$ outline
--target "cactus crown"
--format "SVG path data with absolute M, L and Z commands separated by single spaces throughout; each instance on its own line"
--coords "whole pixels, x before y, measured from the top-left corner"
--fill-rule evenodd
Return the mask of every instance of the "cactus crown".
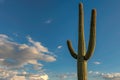
M 78 59 L 79 58 L 83 58 L 84 56 L 84 60 L 88 60 L 92 55 L 93 54 L 96 42 L 95 43 L 96 39 L 96 11 L 94 8 L 92 11 L 91 16 L 90 31 L 90 36 L 88 48 L 87 53 L 85 47 L 84 31 L 84 18 L 83 5 L 81 2 L 79 5 L 79 22 L 78 37 L 78 51 L 77 55 L 76 53 L 72 47 L 71 41 L 69 40 L 67 40 L 67 42 L 68 48 L 73 58 Z

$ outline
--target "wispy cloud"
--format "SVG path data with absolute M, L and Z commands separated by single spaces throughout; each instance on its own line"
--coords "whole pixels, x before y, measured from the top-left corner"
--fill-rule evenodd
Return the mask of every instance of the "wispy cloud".
M 18 37 L 18 34 L 15 32 L 12 34 L 16 37 Z
M 102 63 L 100 62 L 97 61 L 93 62 L 95 65 L 98 65 Z
M 51 19 L 47 20 L 46 19 L 45 23 L 48 24 L 52 23 L 53 20 Z
M 106 80 L 120 80 L 120 73 L 115 72 L 117 73 L 103 73 L 96 71 L 97 72 L 91 71 L 89 71 L 89 74 L 91 74 L 95 77 L 100 77 Z
M 61 49 L 62 47 L 62 45 L 60 45 L 56 48 Z

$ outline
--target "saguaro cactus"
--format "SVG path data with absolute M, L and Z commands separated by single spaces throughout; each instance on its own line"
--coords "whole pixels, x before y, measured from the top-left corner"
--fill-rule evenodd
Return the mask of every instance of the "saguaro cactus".
M 96 42 L 96 10 L 94 9 L 92 10 L 91 19 L 90 35 L 90 36 L 88 48 L 87 52 L 85 47 L 84 32 L 84 17 L 83 6 L 81 2 L 79 5 L 79 27 L 78 31 L 79 29 L 78 36 L 78 53 L 76 53 L 72 47 L 72 45 L 70 41 L 71 40 L 67 40 L 67 42 L 68 48 L 70 52 L 72 57 L 76 59 L 77 59 L 77 72 L 78 80 L 87 80 L 87 62 L 88 60 L 93 54 Z

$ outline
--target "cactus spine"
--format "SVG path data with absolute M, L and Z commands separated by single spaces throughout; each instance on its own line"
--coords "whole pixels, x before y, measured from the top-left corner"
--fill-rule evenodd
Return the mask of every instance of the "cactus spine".
M 70 53 L 73 58 L 77 59 L 77 72 L 78 80 L 87 80 L 87 62 L 88 60 L 93 54 L 96 42 L 96 10 L 94 9 L 92 10 L 91 17 L 91 22 L 90 27 L 91 25 L 90 30 L 90 36 L 88 48 L 87 52 L 85 47 L 84 32 L 84 17 L 83 6 L 81 2 L 79 5 L 79 27 L 78 31 L 79 29 L 78 36 L 78 53 L 76 53 L 72 47 L 72 45 L 70 41 L 71 40 L 67 40 L 68 50 L 69 48 Z

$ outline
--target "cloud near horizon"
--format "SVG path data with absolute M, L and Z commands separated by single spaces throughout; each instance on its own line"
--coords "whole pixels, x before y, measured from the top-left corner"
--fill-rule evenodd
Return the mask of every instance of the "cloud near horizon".
M 95 77 L 100 77 L 106 80 L 120 80 L 120 73 L 116 72 L 117 73 L 103 73 L 96 71 L 98 72 L 90 71 L 89 70 L 89 74 L 91 74 Z
M 42 64 L 38 63 L 38 60 L 41 60 L 47 62 L 52 62 L 56 60 L 56 58 L 51 55 L 45 54 L 43 53 L 49 53 L 48 49 L 45 47 L 39 42 L 35 41 L 30 37 L 28 36 L 27 38 L 30 45 L 26 44 L 20 44 L 16 42 L 12 41 L 12 39 L 6 35 L 4 34 L 0 34 L 0 65 L 3 66 L 7 66 L 9 68 L 15 68 L 22 67 L 27 64 L 29 63 L 30 64 L 42 66 Z
M 0 69 L 0 80 L 48 80 L 49 79 L 48 75 L 44 73 L 45 74 L 30 74 L 24 71 L 25 72 L 20 72 L 16 71 L 8 70 L 1 68 Z
M 73 79 L 77 78 L 77 73 L 73 72 L 74 73 L 69 72 L 71 73 L 68 72 L 66 73 L 51 73 L 51 76 L 54 77 L 54 80 L 73 80 Z

